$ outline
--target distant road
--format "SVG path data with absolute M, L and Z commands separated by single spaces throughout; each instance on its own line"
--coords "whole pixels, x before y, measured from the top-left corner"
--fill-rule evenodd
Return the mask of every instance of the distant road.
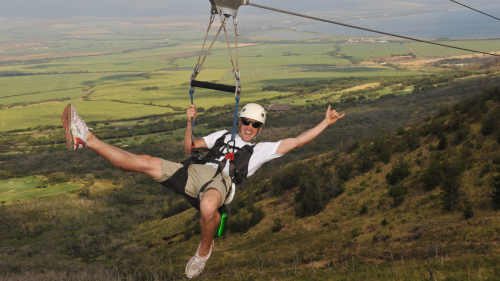
M 416 53 L 408 46 L 407 45 L 406 43 L 401 44 L 414 55 L 414 58 L 417 58 L 418 57 Z

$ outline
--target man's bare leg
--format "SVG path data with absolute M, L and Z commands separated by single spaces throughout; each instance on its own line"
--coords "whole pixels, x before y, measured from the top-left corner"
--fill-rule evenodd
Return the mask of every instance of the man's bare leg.
M 143 173 L 155 179 L 161 178 L 161 159 L 145 155 L 136 155 L 103 142 L 89 132 L 87 136 L 87 146 L 96 152 L 114 166 L 122 170 Z
M 221 217 L 218 210 L 222 202 L 222 198 L 220 192 L 213 188 L 206 190 L 202 197 L 200 204 L 200 209 L 201 215 L 200 222 L 202 238 L 201 245 L 198 254 L 201 256 L 205 256 L 209 254 L 212 242 L 216 231 L 220 223 Z

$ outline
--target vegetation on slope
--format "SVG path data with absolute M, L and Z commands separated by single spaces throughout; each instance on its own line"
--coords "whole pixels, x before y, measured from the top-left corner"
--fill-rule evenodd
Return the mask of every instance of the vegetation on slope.
M 267 278 L 298 279 L 339 277 L 352 280 L 359 278 L 428 278 L 428 267 L 440 278 L 460 279 L 479 270 L 484 277 L 493 276 L 498 269 L 488 255 L 498 256 L 497 240 L 500 231 L 495 211 L 498 207 L 500 156 L 500 118 L 496 118 L 500 107 L 500 87 L 497 86 L 453 105 L 441 107 L 437 115 L 391 133 L 353 142 L 330 152 L 273 169 L 270 175 L 265 173 L 251 181 L 248 190 L 239 193 L 232 206 L 227 235 L 216 243 L 216 250 L 202 278 L 226 279 L 232 276 L 243 279 Z M 109 276 L 134 272 L 138 279 L 158 278 L 175 280 L 181 277 L 186 260 L 195 250 L 199 237 L 196 212 L 192 209 L 186 211 L 180 198 L 166 192 L 146 177 L 128 175 L 123 178 L 123 188 L 104 192 L 83 191 L 74 195 L 2 204 L 1 221 L 1 251 L 2 274 L 21 274 L 43 270 L 97 273 Z M 102 161 L 90 161 L 95 166 L 84 169 L 85 157 L 92 157 L 92 152 L 81 152 L 76 158 L 67 152 L 67 161 L 56 160 L 62 165 L 44 169 L 59 170 L 64 163 L 73 163 L 71 170 L 85 173 L 110 172 Z

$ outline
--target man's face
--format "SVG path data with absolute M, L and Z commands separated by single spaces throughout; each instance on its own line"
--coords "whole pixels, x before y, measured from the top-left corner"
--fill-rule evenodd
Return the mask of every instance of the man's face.
M 262 130 L 262 126 L 261 126 L 258 128 L 254 128 L 252 125 L 252 123 L 247 124 L 249 125 L 244 125 L 240 118 L 239 127 L 240 125 L 240 135 L 242 139 L 246 142 L 249 142 L 253 140 L 258 133 Z M 251 121 L 257 122 L 259 121 L 253 120 L 255 119 L 245 118 Z

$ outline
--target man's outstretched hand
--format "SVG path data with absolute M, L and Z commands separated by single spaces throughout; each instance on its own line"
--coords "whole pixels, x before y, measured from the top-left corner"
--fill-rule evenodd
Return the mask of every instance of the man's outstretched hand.
M 329 104 L 329 106 L 326 113 L 325 120 L 327 121 L 328 125 L 332 125 L 333 124 L 337 121 L 345 116 L 345 114 L 340 115 L 336 110 L 331 110 L 331 106 Z

